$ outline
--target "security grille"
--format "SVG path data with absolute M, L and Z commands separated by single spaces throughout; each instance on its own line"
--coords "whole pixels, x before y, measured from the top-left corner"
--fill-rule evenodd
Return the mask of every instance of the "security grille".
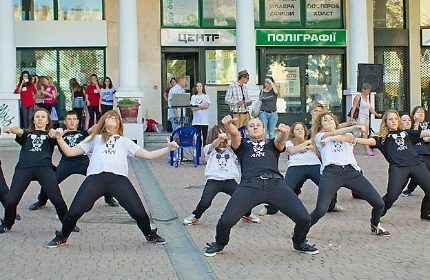
M 421 72 L 421 90 L 422 106 L 427 110 L 429 110 L 430 106 L 430 48 L 422 48 L 421 53 L 421 68 L 420 66 Z
M 51 50 L 17 49 L 17 82 L 22 71 L 27 71 L 31 74 L 37 74 L 40 76 L 44 76 L 48 75 L 52 77 L 59 93 L 57 106 L 59 118 L 63 119 L 65 112 L 72 109 L 72 104 L 70 86 L 70 79 L 76 78 L 83 87 L 88 83 L 90 75 L 94 73 L 99 77 L 101 82 L 104 76 L 105 70 L 105 53 L 103 49 L 63 49 Z
M 218 91 L 217 93 L 217 97 L 218 115 L 218 123 L 220 124 L 223 117 L 229 114 L 230 114 L 230 107 L 229 105 L 225 103 L 225 99 L 226 91 Z
M 384 68 L 383 77 L 383 93 L 376 93 L 375 104 L 376 110 L 380 112 L 386 111 L 388 109 L 394 109 L 401 112 L 409 112 L 408 72 L 408 66 L 407 47 L 375 47 L 374 55 L 375 57 L 375 63 L 379 64 L 383 64 Z

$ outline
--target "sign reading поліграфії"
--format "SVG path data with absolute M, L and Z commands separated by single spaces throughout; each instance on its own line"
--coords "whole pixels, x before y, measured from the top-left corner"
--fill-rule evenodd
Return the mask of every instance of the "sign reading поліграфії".
M 312 30 L 308 29 L 304 30 L 300 29 L 290 29 L 286 30 L 276 29 L 260 29 L 256 31 L 256 40 L 258 46 L 334 46 L 339 47 L 346 46 L 346 30 Z

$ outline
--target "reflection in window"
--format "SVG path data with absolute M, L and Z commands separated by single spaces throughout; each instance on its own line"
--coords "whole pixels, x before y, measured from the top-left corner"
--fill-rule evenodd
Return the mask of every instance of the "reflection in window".
M 228 84 L 235 80 L 237 75 L 236 54 L 236 50 L 206 50 L 206 84 Z
M 236 1 L 226 0 L 203 0 L 203 21 L 202 23 L 203 27 L 235 27 L 236 13 Z M 254 17 L 257 27 L 259 23 L 259 0 L 254 0 Z
M 404 28 L 404 0 L 374 0 L 374 28 Z
M 424 27 L 430 27 L 430 1 L 428 0 L 421 0 L 420 5 L 420 16 L 421 26 Z
M 14 19 L 18 21 L 23 20 L 43 20 L 41 21 L 50 20 L 54 20 L 54 0 L 14 0 Z
M 422 106 L 424 106 L 426 110 L 430 110 L 430 64 L 428 63 L 430 60 L 430 48 L 422 48 L 421 53 L 421 88 Z
M 102 0 L 76 0 L 72 1 L 66 0 L 58 0 L 58 6 L 59 14 L 58 19 L 61 20 L 103 20 L 102 5 Z
M 199 1 L 195 0 L 163 0 L 163 5 L 162 9 L 163 13 L 162 15 L 163 19 L 163 26 L 168 27 L 199 27 Z
M 310 107 L 314 102 L 318 102 L 324 105 L 329 110 L 335 113 L 340 113 L 342 109 L 342 60 L 341 55 L 308 55 L 306 74 L 307 78 L 306 91 L 306 112 L 310 112 Z

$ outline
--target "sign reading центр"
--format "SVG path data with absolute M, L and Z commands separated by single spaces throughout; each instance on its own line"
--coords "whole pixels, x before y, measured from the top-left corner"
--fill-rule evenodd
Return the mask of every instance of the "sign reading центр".
M 335 46 L 337 47 L 346 46 L 346 30 L 305 30 L 293 29 L 289 30 L 271 29 L 260 29 L 256 31 L 256 38 L 258 46 Z

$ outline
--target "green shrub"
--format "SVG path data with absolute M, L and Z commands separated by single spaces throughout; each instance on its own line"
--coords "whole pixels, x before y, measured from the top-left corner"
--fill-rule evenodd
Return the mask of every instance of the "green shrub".
M 124 99 L 122 99 L 116 104 L 121 105 L 134 105 L 139 104 L 138 101 L 139 100 L 126 98 Z

